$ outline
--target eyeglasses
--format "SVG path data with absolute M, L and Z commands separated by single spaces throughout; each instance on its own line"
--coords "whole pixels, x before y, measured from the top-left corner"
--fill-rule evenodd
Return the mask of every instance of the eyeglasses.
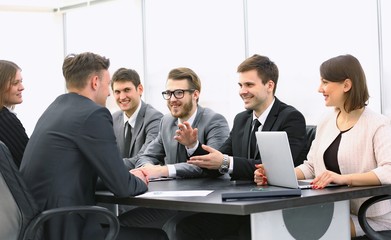
M 176 99 L 182 99 L 184 97 L 184 93 L 187 92 L 193 93 L 196 90 L 194 89 L 177 89 L 173 91 L 168 90 L 163 92 L 162 91 L 162 95 L 165 100 L 169 100 L 173 94 Z

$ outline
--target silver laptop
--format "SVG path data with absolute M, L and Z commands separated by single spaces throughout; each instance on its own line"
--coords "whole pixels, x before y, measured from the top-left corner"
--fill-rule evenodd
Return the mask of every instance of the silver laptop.
M 287 134 L 285 131 L 263 131 L 259 132 L 256 132 L 257 143 L 262 161 L 267 175 L 268 183 L 270 185 L 289 188 L 293 188 L 308 189 L 313 187 L 309 184 L 312 182 L 312 179 L 304 180 L 298 180 L 295 173 L 293 161 Z M 339 186 L 334 184 L 330 184 L 330 186 Z

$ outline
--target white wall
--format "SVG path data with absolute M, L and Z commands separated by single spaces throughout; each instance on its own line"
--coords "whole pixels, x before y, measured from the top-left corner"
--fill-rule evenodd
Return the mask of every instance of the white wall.
M 23 82 L 25 89 L 23 93 L 24 102 L 16 107 L 15 109 L 29 136 L 31 134 L 39 117 L 51 102 L 60 94 L 64 92 L 64 83 L 61 71 L 61 65 L 63 60 L 62 21 L 61 15 L 57 15 L 52 13 L 36 12 L 31 13 L 27 12 L 5 12 L 0 10 L 0 27 L 1 31 L 0 44 L 0 58 L 13 61 L 19 65 L 22 69 Z
M 377 8 L 376 2 L 369 0 L 317 0 L 287 0 L 265 1 L 256 0 L 240 1 L 192 1 L 170 0 L 162 1 L 146 0 L 146 51 L 148 69 L 146 73 L 147 101 L 164 110 L 164 104 L 159 93 L 163 90 L 167 72 L 173 67 L 186 66 L 194 69 L 202 78 L 203 88 L 200 104 L 213 108 L 226 116 L 230 124 L 237 113 L 243 110 L 242 102 L 238 96 L 238 90 L 236 68 L 246 56 L 245 50 L 247 46 L 249 56 L 255 53 L 267 55 L 279 65 L 280 73 L 277 95 L 280 99 L 298 108 L 305 115 L 308 124 L 316 124 L 326 109 L 322 97 L 317 92 L 319 81 L 319 65 L 328 58 L 347 53 L 355 55 L 361 62 L 365 70 L 371 95 L 369 106 L 380 113 L 380 95 Z M 247 16 L 244 12 L 243 2 L 247 3 Z
M 326 109 L 322 98 L 317 92 L 319 81 L 319 65 L 328 58 L 347 53 L 355 55 L 361 62 L 366 73 L 371 97 L 369 106 L 376 111 L 391 115 L 391 101 L 388 95 L 391 91 L 391 18 L 387 13 L 391 12 L 391 2 L 383 0 L 376 1 L 370 0 L 277 0 L 271 1 L 259 0 L 116 0 L 66 12 L 66 44 L 63 50 L 62 17 L 57 13 L 0 12 L 0 25 L 3 33 L 0 41 L 1 47 L 0 58 L 16 61 L 23 69 L 25 88 L 24 103 L 15 110 L 30 134 L 38 118 L 54 98 L 65 91 L 61 69 L 64 53 L 74 53 L 92 51 L 111 58 L 111 74 L 119 67 L 132 68 L 139 72 L 145 87 L 144 99 L 163 112 L 168 112 L 160 93 L 165 89 L 166 74 L 173 68 L 183 66 L 192 68 L 200 76 L 202 83 L 200 104 L 222 113 L 231 125 L 235 114 L 244 109 L 238 94 L 238 79 L 236 68 L 246 57 L 255 53 L 269 56 L 278 66 L 281 72 L 276 95 L 282 100 L 298 108 L 305 116 L 308 124 L 316 124 Z M 381 31 L 383 39 L 379 42 L 377 6 L 378 1 L 382 6 Z M 111 111 L 118 109 L 111 97 L 107 104 Z M 383 75 L 383 88 L 379 87 Z M 379 46 L 384 50 L 380 55 Z
M 137 70 L 143 82 L 144 77 L 143 52 L 143 42 L 141 1 L 137 0 L 122 0 L 118 1 L 112 1 L 70 11 L 66 13 L 66 27 L 67 31 L 66 40 L 67 44 L 66 49 L 66 54 L 74 53 L 78 53 L 90 51 L 108 57 L 111 63 L 110 70 L 111 73 L 121 67 L 131 68 Z M 110 97 L 107 103 L 107 107 L 113 111 L 118 109 L 112 97 Z
M 238 95 L 238 89 L 236 69 L 238 65 L 245 57 L 244 46 L 243 1 L 211 0 L 197 0 L 193 1 L 171 0 L 160 1 L 156 0 L 146 0 L 146 52 L 148 69 L 146 75 L 147 101 L 167 113 L 166 101 L 162 98 L 161 93 L 165 88 L 168 72 L 172 69 L 178 67 L 188 67 L 194 70 L 201 79 L 202 86 L 199 104 L 205 107 L 209 107 L 223 114 L 231 124 L 236 113 L 243 110 L 241 101 Z
M 278 0 L 270 1 L 248 0 L 249 18 L 249 52 L 265 54 L 274 60 L 280 69 L 280 76 L 276 95 L 282 100 L 296 107 L 305 115 L 308 124 L 316 124 L 325 110 L 323 96 L 316 91 L 320 83 L 319 66 L 324 61 L 335 56 L 348 53 L 357 57 L 360 61 L 366 74 L 370 96 L 369 106 L 376 111 L 380 111 L 379 53 L 378 48 L 377 21 L 377 10 L 376 1 L 366 0 L 295 0 Z
M 390 16 L 391 10 L 391 1 L 387 0 L 380 0 L 382 12 L 381 13 L 381 22 L 382 26 L 381 30 L 382 34 L 382 44 L 383 76 L 382 96 L 383 98 L 383 113 L 391 118 L 391 14 Z

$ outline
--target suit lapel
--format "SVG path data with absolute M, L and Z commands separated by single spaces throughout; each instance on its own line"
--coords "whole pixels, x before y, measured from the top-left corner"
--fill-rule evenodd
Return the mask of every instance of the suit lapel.
M 125 152 L 124 151 L 124 125 L 123 114 L 125 113 L 120 113 L 122 114 L 118 114 L 113 120 L 113 122 L 117 123 L 115 125 L 119 127 L 114 128 L 115 135 L 117 139 L 117 144 L 119 148 L 121 153 Z
M 186 149 L 185 148 L 183 145 L 176 141 L 177 146 L 176 149 L 176 163 L 184 162 L 188 158 Z M 197 128 L 202 118 L 204 112 L 204 108 L 197 106 L 197 113 L 192 124 L 192 128 Z M 178 123 L 178 119 L 176 119 L 173 126 L 172 133 L 172 139 L 174 138 L 175 132 L 177 128 Z
M 280 109 L 281 102 L 275 96 L 275 101 L 268 115 L 262 128 L 262 131 L 273 131 L 273 127 L 278 117 Z M 259 151 L 257 147 L 255 158 L 255 159 L 259 159 L 260 157 Z
M 140 133 L 143 127 L 146 110 L 146 105 L 142 100 L 141 102 L 141 107 L 136 119 L 135 125 L 133 130 L 133 134 L 130 145 L 130 151 L 129 151 L 132 155 L 132 151 L 136 141 L 137 137 Z
M 197 108 L 197 113 L 193 122 L 192 126 L 193 128 L 197 128 L 199 124 L 199 123 L 202 119 L 203 114 L 205 109 L 199 106 Z
M 274 104 L 271 109 L 268 115 L 262 128 L 262 131 L 272 131 L 274 124 L 277 119 L 279 112 L 281 102 L 276 98 Z
M 252 110 L 250 115 L 249 113 L 248 119 L 246 121 L 244 128 L 242 145 L 242 149 L 243 155 L 241 156 L 247 156 L 248 154 L 249 143 L 250 133 L 252 125 Z

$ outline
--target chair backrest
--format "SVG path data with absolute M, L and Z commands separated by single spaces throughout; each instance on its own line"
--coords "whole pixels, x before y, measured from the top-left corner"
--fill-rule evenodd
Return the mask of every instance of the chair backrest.
M 0 208 L 0 239 L 16 239 L 19 235 L 21 224 L 21 215 L 19 211 L 18 207 L 1 173 L 0 174 L 0 203 L 1 201 Z
M 297 159 L 298 161 L 294 162 L 297 164 L 295 164 L 296 166 L 300 164 L 305 160 L 307 159 L 307 155 L 311 147 L 312 142 L 315 138 L 316 130 L 316 125 L 307 125 L 306 128 L 306 142 L 304 147 L 302 151 Z
M 21 177 L 10 152 L 6 145 L 0 141 L 0 217 L 0 239 L 22 239 L 24 231 L 31 220 L 39 213 L 38 208 L 34 201 L 32 196 L 28 190 L 26 185 Z
M 391 239 L 391 230 L 380 231 L 376 231 L 371 227 L 367 221 L 366 213 L 369 207 L 370 207 L 374 204 L 383 201 L 388 201 L 391 199 L 391 195 L 381 195 L 379 196 L 375 196 L 368 199 L 361 205 L 359 209 L 358 216 L 359 223 L 361 227 L 365 233 L 367 238 L 372 239 L 380 240 L 384 240 Z M 361 238 L 356 238 L 359 239 Z
M 307 155 L 311 147 L 312 143 L 315 138 L 316 132 L 316 125 L 307 125 L 306 127 L 306 131 L 307 143 L 306 145 Z
M 43 238 L 43 224 L 52 217 L 76 214 L 90 214 L 96 217 L 101 217 L 108 225 L 108 230 L 104 240 L 109 240 L 116 239 L 120 227 L 118 219 L 114 214 L 105 208 L 96 206 L 75 206 L 63 207 L 46 210 L 41 212 L 36 204 L 34 199 L 21 176 L 9 150 L 5 144 L 0 141 L 0 240 L 6 239 L 29 240 L 39 240 Z

